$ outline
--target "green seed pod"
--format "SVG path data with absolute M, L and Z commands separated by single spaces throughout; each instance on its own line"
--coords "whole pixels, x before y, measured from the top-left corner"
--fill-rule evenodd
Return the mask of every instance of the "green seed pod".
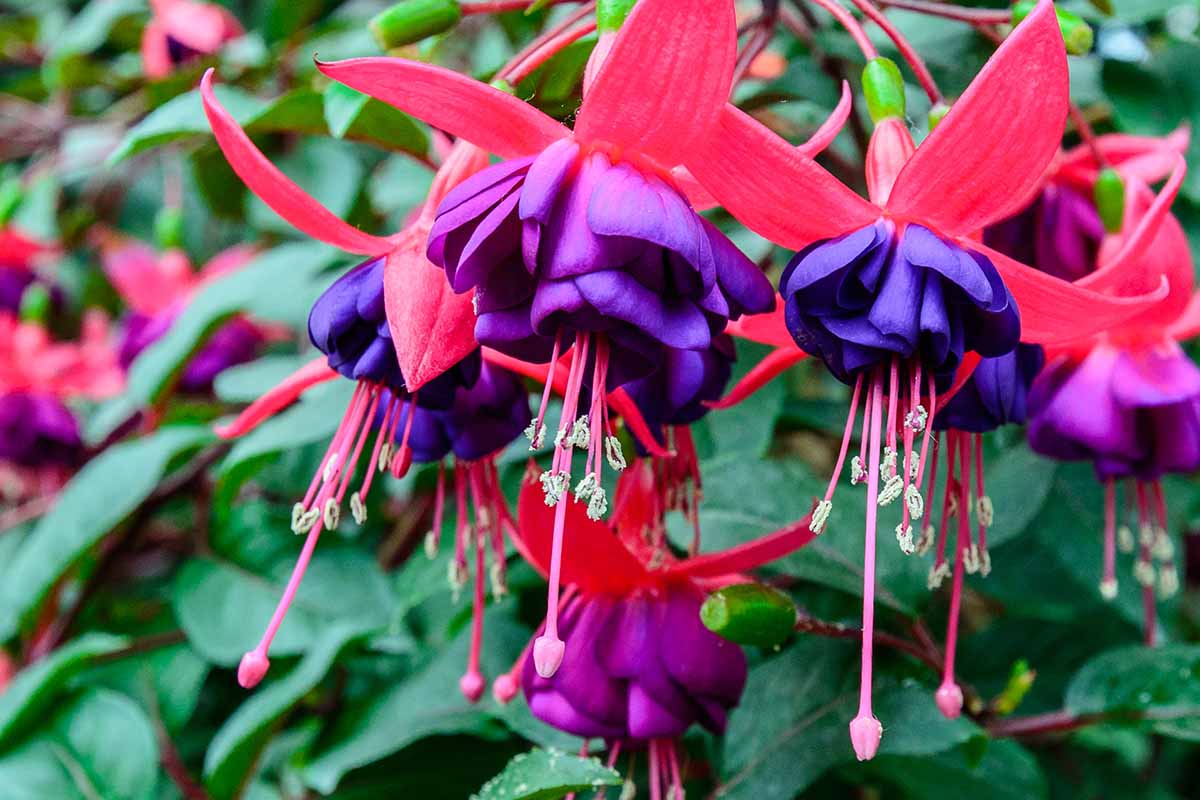
M 1110 233 L 1116 233 L 1122 230 L 1125 206 L 1125 187 L 1124 182 L 1120 175 L 1113 168 L 1106 168 L 1100 172 L 1093 190 L 1093 199 L 1106 231 Z
M 898 67 L 893 61 L 885 57 L 878 57 L 868 62 L 864 68 L 862 76 L 863 89 L 871 118 L 877 124 L 887 118 L 903 118 L 906 110 L 904 82 Z
M 22 295 L 19 312 L 20 318 L 24 323 L 44 324 L 48 320 L 51 304 L 51 296 L 49 290 L 41 284 L 35 283 L 27 287 Z
M 1094 33 L 1090 25 L 1079 16 L 1069 11 L 1056 7 L 1055 12 L 1067 51 L 1070 55 L 1085 55 L 1091 51 L 1094 41 Z M 1036 0 L 1024 0 L 1013 7 L 1012 18 L 1014 26 L 1020 24 L 1033 10 L 1036 6 Z
M 755 582 L 727 586 L 711 594 L 701 607 L 700 618 L 707 628 L 723 638 L 739 644 L 770 648 L 782 644 L 793 632 L 796 621 L 795 607 L 789 597 L 777 590 Z
M 379 13 L 369 23 L 369 27 L 379 44 L 386 50 L 414 43 L 433 35 L 449 30 L 457 24 L 462 15 L 458 0 L 404 0 Z

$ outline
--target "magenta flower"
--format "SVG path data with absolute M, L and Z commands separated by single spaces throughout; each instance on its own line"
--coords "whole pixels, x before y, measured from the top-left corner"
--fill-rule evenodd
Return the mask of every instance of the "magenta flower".
M 244 30 L 235 16 L 226 9 L 215 3 L 196 2 L 192 0 L 150 0 L 152 17 L 144 29 L 141 45 L 143 69 L 148 78 L 157 79 L 165 78 L 176 68 L 190 61 L 216 53 L 224 43 L 243 34 Z
M 574 350 L 552 465 L 542 476 L 547 504 L 558 507 L 553 565 L 559 564 L 573 449 L 586 450 L 585 473 L 575 492 L 588 495 L 591 515 L 598 518 L 608 504 L 600 481 L 603 461 L 620 470 L 624 463 L 600 386 L 610 389 L 650 373 L 668 348 L 705 351 L 730 318 L 771 307 L 772 294 L 764 276 L 711 225 L 696 214 L 684 190 L 700 197 L 688 175 L 676 167 L 705 139 L 727 103 L 735 61 L 736 29 L 732 5 L 724 0 L 642 0 L 616 35 L 602 37 L 585 79 L 585 98 L 572 131 L 504 92 L 440 68 L 401 59 L 367 58 L 317 65 L 328 76 L 397 107 L 506 159 L 461 184 L 443 200 L 429 238 L 429 259 L 442 266 L 455 291 L 476 290 L 476 338 L 483 344 L 517 359 L 556 363 L 569 348 Z M 558 567 L 551 568 L 546 628 L 533 653 L 540 674 L 550 677 L 561 662 L 564 646 L 557 627 Z M 536 445 L 544 437 L 545 402 L 528 434 Z M 586 386 L 592 387 L 590 407 L 582 410 L 579 397 Z
M 815 532 L 823 529 L 850 441 L 858 405 L 865 398 L 861 453 L 852 462 L 852 483 L 867 483 L 862 676 L 859 712 L 849 728 L 857 757 L 872 758 L 883 730 L 870 711 L 876 509 L 902 499 L 897 539 L 909 550 L 912 520 L 925 510 L 920 490 L 933 429 L 926 423 L 939 395 L 956 390 L 981 356 L 1002 356 L 1022 342 L 1053 342 L 1091 333 L 1136 316 L 1166 296 L 1163 285 L 1137 298 L 1116 297 L 1078 287 L 1041 273 L 977 242 L 976 233 L 1026 204 L 1058 148 L 1067 111 L 1068 79 L 1064 47 L 1051 4 L 1043 1 L 1004 43 L 930 136 L 917 148 L 898 115 L 879 120 L 866 163 L 871 202 L 861 199 L 806 156 L 746 115 L 727 107 L 706 146 L 688 153 L 684 163 L 721 204 L 752 229 L 775 242 L 799 250 L 783 277 L 775 321 L 758 324 L 749 334 L 780 346 L 769 367 L 754 374 L 757 383 L 797 360 L 796 349 L 785 347 L 784 328 L 804 352 L 822 358 L 837 377 L 854 386 L 852 406 L 834 476 L 812 519 Z
M 197 272 L 193 271 L 187 256 L 180 250 L 168 250 L 160 254 L 147 244 L 111 236 L 103 240 L 101 262 L 105 273 L 131 311 L 122 321 L 122 340 L 118 349 L 122 367 L 127 368 L 140 353 L 164 335 L 196 293 L 208 283 L 243 267 L 253 258 L 255 251 L 253 247 L 237 246 L 221 252 Z M 210 392 L 214 378 L 226 368 L 253 360 L 268 337 L 268 331 L 243 317 L 236 317 L 217 330 L 188 362 L 178 382 L 185 391 Z
M 0 311 L 11 313 L 15 313 L 19 310 L 25 290 L 32 284 L 40 280 L 36 269 L 39 259 L 55 251 L 53 246 L 33 239 L 11 226 L 0 228 Z
M 531 641 L 510 671 L 495 680 L 492 692 L 504 703 L 523 690 L 534 715 L 554 727 L 585 738 L 603 738 L 609 742 L 611 765 L 623 750 L 648 749 L 652 793 L 682 792 L 677 740 L 695 723 L 715 733 L 723 733 L 729 711 L 739 703 L 748 670 L 741 648 L 713 634 L 700 622 L 699 609 L 706 592 L 745 578 L 740 574 L 802 547 L 814 538 L 806 520 L 726 551 L 677 559 L 667 546 L 658 478 L 650 460 L 633 463 L 619 478 L 610 523 L 593 520 L 579 503 L 568 503 L 565 511 L 574 546 L 564 551 L 557 567 L 564 585 L 558 617 L 568 653 L 553 676 L 542 676 L 530 652 L 537 644 Z M 536 467 L 531 463 L 521 490 L 514 542 L 525 559 L 545 576 L 554 568 L 553 556 L 557 512 L 544 504 Z

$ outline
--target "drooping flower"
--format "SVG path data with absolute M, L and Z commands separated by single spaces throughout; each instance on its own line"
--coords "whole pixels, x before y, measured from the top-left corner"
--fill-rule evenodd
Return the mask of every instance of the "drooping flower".
M 695 186 L 677 166 L 691 147 L 704 138 L 727 102 L 736 56 L 736 26 L 731 3 L 724 0 L 642 0 L 618 33 L 604 32 L 585 77 L 585 98 L 572 131 L 507 93 L 441 68 L 400 59 L 362 58 L 317 66 L 327 75 L 507 159 L 462 183 L 442 201 L 429 239 L 429 259 L 443 267 L 455 291 L 476 290 L 475 336 L 480 343 L 522 360 L 556 363 L 568 349 L 574 351 L 551 467 L 543 476 L 546 503 L 558 509 L 553 563 L 562 560 L 562 532 L 574 448 L 586 451 L 582 488 L 602 500 L 602 463 L 618 469 L 624 460 L 609 421 L 604 391 L 650 373 L 668 347 L 704 351 L 730 318 L 770 307 L 772 292 L 763 275 L 715 227 L 697 215 L 682 188 Z M 565 649 L 557 627 L 558 568 L 551 569 L 546 630 L 535 647 L 534 660 L 541 675 L 553 675 Z M 528 433 L 535 446 L 545 436 L 545 403 Z M 591 386 L 589 408 L 581 408 L 580 395 Z
M 707 591 L 746 579 L 740 574 L 806 545 L 813 537 L 806 520 L 730 550 L 680 559 L 653 539 L 659 512 L 655 475 L 648 461 L 634 463 L 619 478 L 610 522 L 592 520 L 580 505 L 569 503 L 565 512 L 574 547 L 565 550 L 559 566 L 564 587 L 560 602 L 560 622 L 568 653 L 554 676 L 541 676 L 531 656 L 531 641 L 510 672 L 495 680 L 492 692 L 504 703 L 523 690 L 533 714 L 554 727 L 585 738 L 601 738 L 608 741 L 610 766 L 622 751 L 648 749 L 652 795 L 683 796 L 677 740 L 696 723 L 717 734 L 724 731 L 728 712 L 739 702 L 748 669 L 740 647 L 717 636 L 700 623 L 699 608 Z M 551 571 L 556 513 L 542 501 L 538 469 L 531 463 L 520 493 L 515 544 L 525 559 L 546 576 Z
M 1045 360 L 1040 346 L 1021 344 L 1014 351 L 999 357 L 981 359 L 968 380 L 938 409 L 931 423 L 934 430 L 926 488 L 923 496 L 919 490 L 905 498 L 913 519 L 924 518 L 920 536 L 914 544 L 909 530 L 901 547 L 923 554 L 934 546 L 934 510 L 926 511 L 923 497 L 934 497 L 940 455 L 945 452 L 946 476 L 934 562 L 927 581 L 931 590 L 938 588 L 951 571 L 947 557 L 947 535 L 950 519 L 958 519 L 951 595 L 944 655 L 943 680 L 934 697 L 940 710 L 949 718 L 956 718 L 962 711 L 963 694 L 954 677 L 964 573 L 990 574 L 991 563 L 986 536 L 995 512 L 984 486 L 982 435 L 1008 424 L 1024 424 L 1027 418 L 1027 397 L 1031 384 Z M 977 527 L 973 538 L 969 518 L 973 511 Z M 945 436 L 945 448 L 940 437 Z
M 834 374 L 854 387 L 852 406 L 832 480 L 812 519 L 815 531 L 823 529 L 849 445 L 858 405 L 865 396 L 862 452 L 852 462 L 852 482 L 867 483 L 862 685 L 859 710 L 849 729 L 859 759 L 874 757 L 883 728 L 870 710 L 876 508 L 903 498 L 898 536 L 906 541 L 922 480 L 932 431 L 927 422 L 938 393 L 951 392 L 964 381 L 980 356 L 1004 356 L 1019 342 L 1051 342 L 1093 332 L 1142 313 L 1165 295 L 1165 288 L 1132 299 L 1086 290 L 1034 270 L 976 241 L 978 231 L 1024 206 L 1060 144 L 1068 102 L 1066 57 L 1051 3 L 1042 1 L 1001 47 L 922 145 L 915 147 L 898 108 L 882 107 L 866 161 L 871 203 L 857 196 L 805 155 L 737 109 L 726 108 L 705 147 L 689 151 L 683 162 L 714 198 L 750 228 L 777 243 L 800 251 L 781 280 L 783 324 L 761 325 L 769 336 L 785 326 L 801 349 L 824 360 Z M 784 349 L 775 367 L 790 360 Z
M 1096 183 L 1105 165 L 1096 162 L 1097 153 L 1119 174 L 1150 185 L 1166 177 L 1175 165 L 1174 154 L 1186 151 L 1190 135 L 1184 127 L 1164 138 L 1108 134 L 1058 155 L 1047 172 L 1043 185 L 1029 205 L 1011 217 L 989 226 L 984 231 L 984 243 L 1017 260 L 1057 277 L 1074 281 L 1094 271 L 1105 234 L 1105 228 L 1094 199 Z
M 140 353 L 167 333 L 180 314 L 197 292 L 210 282 L 240 269 L 254 257 L 255 248 L 237 245 L 218 254 L 198 271 L 193 271 L 186 254 L 173 248 L 160 254 L 147 244 L 110 235 L 101 235 L 101 262 L 105 273 L 129 308 L 129 312 L 122 321 L 122 339 L 119 349 L 121 365 L 127 368 Z M 268 337 L 267 331 L 246 318 L 238 316 L 226 323 L 213 334 L 185 366 L 178 385 L 188 392 L 210 392 L 214 378 L 224 369 L 253 360 Z
M 1164 474 L 1200 469 L 1200 372 L 1177 344 L 1200 333 L 1200 303 L 1193 294 L 1193 266 L 1187 238 L 1169 209 L 1186 171 L 1180 156 L 1173 154 L 1175 169 L 1157 196 L 1134 176 L 1125 181 L 1125 213 L 1120 232 L 1104 237 L 1094 269 L 1078 283 L 1120 292 L 1149 282 L 1156 273 L 1168 276 L 1170 296 L 1160 307 L 1101 333 L 1047 349 L 1048 364 L 1034 384 L 1029 399 L 1029 441 L 1033 450 L 1057 459 L 1091 461 L 1106 492 L 1102 595 L 1109 600 L 1117 595 L 1116 554 L 1118 546 L 1138 551 L 1133 574 L 1143 589 L 1148 641 L 1154 640 L 1154 591 L 1167 598 L 1178 589 L 1178 576 L 1168 528 L 1166 503 L 1160 480 Z M 1117 483 L 1127 482 L 1126 502 L 1136 507 L 1137 536 L 1118 524 Z M 1139 269 L 1128 274 L 1115 274 L 1111 263 L 1128 253 Z
M 17 313 L 26 289 L 32 284 L 39 281 L 39 275 L 36 268 L 39 258 L 53 251 L 52 246 L 33 239 L 11 226 L 0 228 L 0 312 Z
M 193 0 L 150 0 L 152 17 L 143 31 L 141 46 L 143 69 L 147 77 L 157 80 L 166 77 L 176 68 L 190 61 L 214 54 L 228 41 L 244 34 L 244 28 L 230 11 L 215 3 L 197 2 Z
M 79 341 L 55 341 L 41 324 L 21 321 L 9 313 L 0 313 L 0 495 L 12 501 L 55 494 L 84 461 L 86 455 L 77 419 L 68 404 L 78 399 L 103 400 L 122 390 L 125 378 L 111 343 L 107 319 L 97 312 L 87 313 Z

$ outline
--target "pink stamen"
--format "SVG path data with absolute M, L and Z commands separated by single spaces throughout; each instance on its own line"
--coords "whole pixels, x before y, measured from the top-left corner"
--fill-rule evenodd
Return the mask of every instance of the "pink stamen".
M 1150 585 L 1142 584 L 1142 592 L 1144 631 L 1144 643 L 1148 648 L 1156 645 L 1156 623 L 1157 613 L 1153 586 L 1151 581 Z M 1151 547 L 1144 539 L 1142 533 L 1150 523 L 1145 486 L 1143 482 L 1137 481 L 1136 489 L 1139 524 L 1139 560 L 1147 565 L 1151 564 Z
M 431 557 L 435 555 L 439 546 L 442 532 L 445 506 L 445 463 L 439 461 L 437 481 L 435 493 L 435 500 L 431 533 L 428 549 Z
M 957 447 L 957 438 L 948 432 L 947 437 L 947 477 L 941 519 L 939 525 L 939 530 L 935 566 L 939 567 L 946 563 L 947 528 L 950 510 L 953 499 L 953 492 L 958 490 L 958 482 L 955 478 L 954 470 Z M 959 508 L 958 515 L 965 515 L 967 509 Z
M 537 443 L 539 433 L 543 430 L 545 417 L 553 385 L 553 381 L 546 379 L 537 417 L 533 429 L 533 442 Z M 551 357 L 549 364 L 552 370 L 557 365 L 560 357 L 560 350 L 562 334 L 560 330 L 555 336 Z
M 467 671 L 460 680 L 460 688 L 464 696 L 471 703 L 477 702 L 482 695 L 486 683 L 480 668 L 480 655 L 482 642 L 485 601 L 484 589 L 486 580 L 485 569 L 485 542 L 481 531 L 475 536 L 475 581 L 473 607 L 472 629 Z M 476 515 L 478 519 L 478 498 L 475 498 L 477 511 Z
M 882 410 L 882 376 L 877 374 L 873 379 L 868 407 L 870 418 L 870 463 L 868 472 L 864 553 L 862 646 L 860 699 L 858 713 L 849 725 L 851 740 L 858 760 L 869 760 L 876 755 L 882 733 L 882 726 L 871 710 L 874 612 L 876 531 L 878 503 Z
M 552 677 L 560 666 L 566 644 L 558 637 L 557 620 L 557 611 L 566 507 L 569 491 L 564 488 L 556 507 L 551 557 L 545 631 L 535 642 L 533 651 L 535 666 L 539 675 L 545 678 Z M 589 339 L 585 334 L 578 334 L 564 401 L 560 430 L 568 433 L 575 420 L 581 382 L 587 358 Z M 552 469 L 559 473 L 570 474 L 573 449 L 570 445 L 563 446 L 556 443 Z
M 958 530 L 950 609 L 947 625 L 947 634 L 942 683 L 936 694 L 936 702 L 943 715 L 950 719 L 956 718 L 961 714 L 963 699 L 962 691 L 954 680 L 954 670 L 965 562 L 968 543 L 969 520 L 965 510 L 958 515 Z M 959 485 L 960 508 L 965 509 L 968 501 L 968 485 L 970 478 L 969 444 L 965 435 L 959 452 L 961 475 Z
M 336 495 L 336 501 L 340 506 L 349 483 L 353 477 L 356 466 L 371 432 L 371 424 L 375 416 L 381 391 L 379 387 L 371 386 L 369 395 L 369 399 L 362 423 L 355 440 L 353 452 L 345 462 L 346 467 L 342 471 Z
M 831 502 L 843 468 L 850 442 L 860 400 L 863 378 L 860 373 L 856 380 L 851 401 L 851 407 L 843 434 L 838 457 L 828 486 L 823 499 L 827 502 Z
M 651 800 L 663 800 L 662 795 L 659 748 L 658 740 L 652 740 L 649 743 L 649 780 Z
M 457 571 L 455 585 L 460 585 L 465 578 L 467 570 L 466 550 L 470 533 L 470 526 L 466 498 L 466 482 L 463 464 L 456 462 L 454 466 L 454 483 L 456 507 L 455 556 L 455 563 Z
M 305 494 L 302 504 L 305 509 L 309 509 L 316 494 L 323 481 L 325 469 L 330 460 L 338 451 L 343 432 L 347 430 L 356 411 L 358 400 L 366 388 L 366 383 L 360 382 L 356 387 L 340 423 L 326 450 Z
M 982 504 L 986 496 L 984 484 L 982 434 L 976 433 L 974 437 L 974 463 L 976 486 L 976 501 Z M 986 540 L 986 534 L 987 526 L 982 514 L 979 514 L 977 521 L 978 525 L 977 542 L 981 554 L 986 553 L 987 549 Z
M 1111 478 L 1105 481 L 1105 525 L 1103 545 L 1103 576 L 1101 586 L 1101 593 L 1107 598 L 1115 596 L 1117 590 L 1116 567 L 1116 542 L 1115 482 Z
M 928 377 L 929 408 L 924 431 L 921 452 L 919 460 L 917 484 L 921 485 L 922 479 L 931 441 L 937 435 L 934 431 L 933 421 L 937 408 L 937 399 L 935 379 L 931 372 Z M 919 386 L 921 370 L 919 362 L 916 369 L 916 378 L 915 383 Z M 929 488 L 928 496 L 933 498 L 933 482 L 931 481 Z M 934 461 L 936 466 L 936 455 Z
M 674 742 L 667 742 L 664 747 L 670 768 L 672 788 L 674 795 L 670 800 L 683 800 L 684 796 L 683 786 L 677 750 Z
M 409 440 L 417 408 L 417 395 L 415 392 L 407 405 L 407 413 L 405 419 L 405 425 L 399 448 L 392 458 L 391 465 L 391 474 L 398 479 L 407 474 L 412 462 L 412 452 L 409 446 Z
M 375 441 L 364 479 L 359 491 L 360 501 L 365 502 L 373 482 L 373 478 L 377 468 L 379 459 L 385 439 L 385 435 L 389 427 L 393 415 L 398 413 L 399 402 L 393 395 L 388 404 Z
M 898 360 L 893 357 L 890 368 L 888 399 L 888 406 L 886 424 L 886 444 L 892 453 L 896 454 L 896 442 L 897 412 L 899 395 L 898 376 Z M 897 473 L 897 468 L 894 464 L 890 470 L 890 474 L 893 478 Z

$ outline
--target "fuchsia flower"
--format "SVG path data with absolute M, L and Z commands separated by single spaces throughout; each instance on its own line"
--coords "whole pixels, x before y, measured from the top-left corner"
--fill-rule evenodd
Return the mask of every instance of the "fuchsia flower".
M 475 290 L 478 342 L 516 359 L 556 363 L 569 347 L 573 352 L 551 468 L 542 475 L 546 504 L 557 507 L 545 631 L 534 647 L 533 658 L 540 674 L 549 678 L 560 665 L 565 647 L 558 630 L 559 571 L 573 448 L 585 450 L 585 474 L 574 489 L 597 520 L 609 504 L 601 483 L 603 461 L 618 471 L 624 464 L 601 386 L 611 390 L 652 373 L 669 349 L 705 351 L 730 318 L 770 308 L 772 291 L 761 272 L 691 206 L 684 190 L 701 200 L 692 180 L 678 166 L 702 142 L 727 103 L 735 61 L 736 33 L 732 4 L 719 0 L 642 0 L 618 33 L 604 32 L 585 77 L 585 98 L 572 131 L 508 94 L 445 69 L 401 59 L 367 58 L 317 65 L 328 76 L 401 109 L 506 159 L 457 186 L 442 202 L 429 238 L 429 258 L 441 266 L 455 291 Z M 535 446 L 543 440 L 545 401 L 528 433 Z M 580 396 L 590 386 L 591 403 L 582 414 Z
M 8 313 L 0 313 L 0 493 L 8 499 L 20 500 L 57 493 L 86 457 L 78 422 L 68 403 L 77 399 L 102 400 L 121 392 L 125 377 L 111 345 L 107 319 L 97 311 L 86 314 L 81 336 L 78 342 L 55 342 L 41 325 L 23 322 Z
M 144 73 L 151 79 L 165 78 L 177 67 L 189 61 L 216 53 L 225 42 L 243 35 L 244 29 L 232 13 L 218 4 L 180 0 L 150 0 L 152 17 L 143 32 L 141 47 Z
M 1165 274 L 1170 284 L 1169 298 L 1152 310 L 1104 332 L 1047 348 L 1048 364 L 1035 383 L 1030 397 L 1029 441 L 1034 450 L 1061 460 L 1090 460 L 1105 488 L 1104 568 L 1100 588 L 1104 598 L 1114 598 L 1118 589 L 1115 568 L 1118 540 L 1127 551 L 1139 550 L 1134 573 L 1143 590 L 1147 641 L 1154 641 L 1154 588 L 1166 598 L 1179 588 L 1173 549 L 1167 530 L 1167 510 L 1160 479 L 1164 474 L 1193 472 L 1200 467 L 1200 372 L 1177 344 L 1200 333 L 1200 302 L 1193 293 L 1194 275 L 1190 250 L 1185 234 L 1169 208 L 1184 178 L 1185 164 L 1168 138 L 1153 157 L 1171 163 L 1175 169 L 1157 197 L 1135 172 L 1125 174 L 1125 213 L 1120 232 L 1105 236 L 1087 273 L 1077 283 L 1110 292 L 1126 292 L 1148 284 L 1156 274 Z M 1128 483 L 1127 503 L 1136 503 L 1138 538 L 1117 523 L 1116 484 L 1123 479 Z M 1112 265 L 1127 257 L 1134 260 L 1137 270 L 1117 271 Z
M 683 796 L 677 741 L 694 723 L 720 734 L 724 730 L 728 712 L 739 702 L 748 671 L 741 648 L 716 636 L 702 625 L 698 611 L 707 592 L 744 579 L 740 574 L 802 547 L 814 538 L 806 519 L 759 539 L 722 552 L 677 559 L 666 545 L 665 524 L 654 467 L 646 460 L 633 463 L 619 478 L 609 524 L 591 519 L 581 504 L 569 503 L 565 511 L 573 546 L 564 550 L 558 567 L 564 588 L 560 601 L 560 622 L 568 653 L 554 676 L 542 676 L 529 653 L 536 645 L 531 641 L 510 672 L 495 680 L 492 690 L 499 701 L 508 702 L 522 689 L 535 716 L 557 728 L 582 737 L 606 739 L 610 748 L 609 763 L 613 765 L 622 750 L 649 748 L 652 796 Z M 544 504 L 537 466 L 531 463 L 521 490 L 515 543 L 522 556 L 544 576 L 552 571 L 557 512 Z
M 55 251 L 53 246 L 33 239 L 12 226 L 0 228 L 0 311 L 14 313 L 18 311 L 25 291 L 30 285 L 38 281 L 39 277 L 36 267 L 41 258 Z
M 160 254 L 147 244 L 108 235 L 102 243 L 102 268 L 130 310 L 122 322 L 122 339 L 119 349 L 121 365 L 126 369 L 140 353 L 164 335 L 198 291 L 210 282 L 242 268 L 255 256 L 255 247 L 236 246 L 219 253 L 198 272 L 194 272 L 186 254 L 173 248 Z M 185 391 L 200 392 L 210 391 L 216 375 L 229 367 L 252 360 L 268 337 L 268 331 L 243 317 L 237 317 L 222 326 L 189 361 L 178 383 Z
M 984 232 L 985 243 L 1013 258 L 1057 277 L 1074 281 L 1093 271 L 1105 233 L 1103 222 L 1093 200 L 1094 191 L 1102 166 L 1096 162 L 1097 151 L 1121 176 L 1151 185 L 1165 178 L 1175 166 L 1175 155 L 1186 152 L 1190 136 L 1187 128 L 1182 128 L 1164 138 L 1111 134 L 1097 137 L 1091 145 L 1084 143 L 1059 155 L 1049 168 L 1043 185 L 1029 205 L 1013 216 L 987 227 Z
M 873 626 L 874 552 L 877 507 L 903 498 L 897 536 L 906 549 L 912 534 L 909 522 L 925 509 L 919 492 L 932 433 L 927 410 L 964 382 L 978 356 L 1002 357 L 1020 341 L 1050 343 L 1097 331 L 1137 316 L 1165 296 L 1165 287 L 1132 299 L 1077 287 L 1028 267 L 976 241 L 980 230 L 1026 205 L 1059 145 L 1067 110 L 1068 78 L 1064 48 L 1051 3 L 1043 1 L 1006 41 L 923 144 L 916 148 L 900 116 L 878 119 L 866 164 L 871 203 L 860 198 L 802 153 L 742 113 L 727 107 L 707 144 L 686 154 L 684 163 L 721 204 L 753 230 L 782 245 L 800 250 L 783 276 L 777 320 L 751 332 L 780 345 L 784 327 L 804 351 L 821 358 L 839 378 L 855 387 L 838 463 L 828 489 L 813 515 L 814 531 L 823 528 L 849 444 L 859 400 L 866 395 L 861 454 L 852 462 L 852 482 L 867 482 L 862 679 L 859 711 L 849 728 L 858 758 L 872 758 L 883 729 L 871 712 L 871 651 Z M 1113 267 L 1120 274 L 1129 266 L 1127 258 Z M 916 435 L 923 434 L 919 453 L 913 448 Z M 777 356 L 773 368 L 790 359 Z

